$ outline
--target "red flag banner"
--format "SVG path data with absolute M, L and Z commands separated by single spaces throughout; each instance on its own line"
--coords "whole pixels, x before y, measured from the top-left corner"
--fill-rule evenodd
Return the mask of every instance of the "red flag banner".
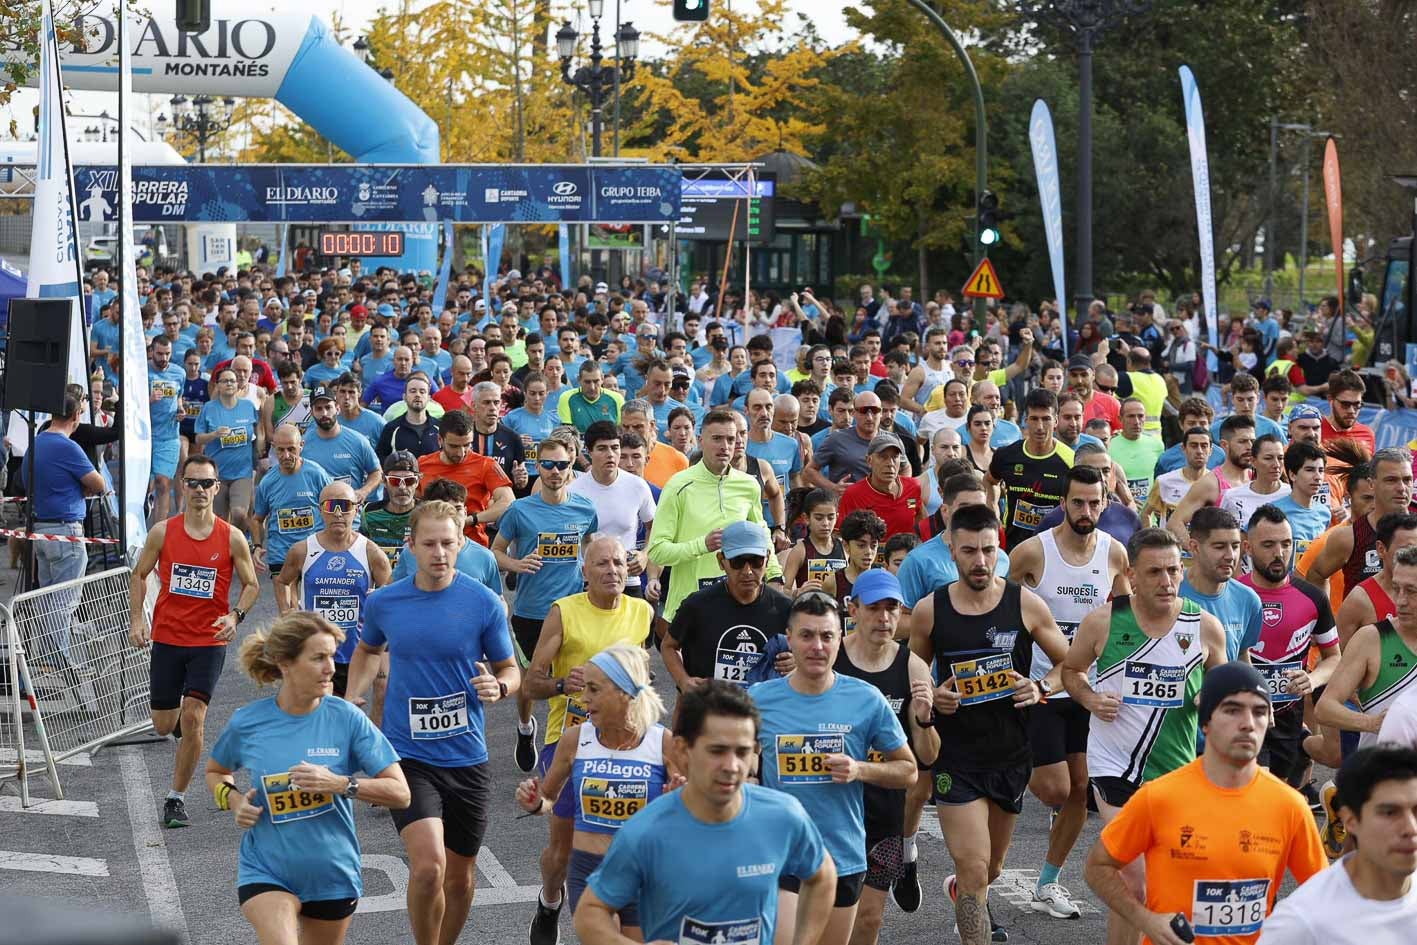
M 1334 138 L 1330 137 L 1326 141 L 1323 165 L 1323 175 L 1327 212 L 1335 262 L 1337 296 L 1339 300 L 1339 312 L 1344 312 L 1344 289 L 1342 207 L 1341 177 L 1336 142 Z

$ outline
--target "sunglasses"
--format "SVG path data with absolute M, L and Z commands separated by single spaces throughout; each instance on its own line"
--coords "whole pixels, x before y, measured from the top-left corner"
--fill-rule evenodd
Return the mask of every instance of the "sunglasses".
M 568 460 L 559 460 L 541 459 L 536 463 L 540 469 L 546 471 L 563 471 L 567 469 L 572 465 L 572 461 Z
M 356 503 L 354 499 L 340 498 L 321 500 L 319 506 L 321 511 L 327 513 L 348 513 L 355 507 Z
M 400 486 L 416 484 L 420 480 L 420 475 L 416 473 L 393 473 L 386 476 L 388 482 L 392 485 Z
M 219 480 L 214 478 L 184 478 L 183 482 L 186 487 L 190 489 L 195 489 L 210 490 L 217 484 Z
M 767 560 L 765 556 L 757 555 L 742 555 L 732 558 L 726 559 L 728 566 L 734 570 L 739 570 L 749 566 L 755 570 L 760 570 L 764 568 Z
M 853 408 L 855 413 L 869 416 L 881 414 L 883 409 L 879 407 L 859 407 L 857 408 Z
M 977 363 L 973 360 L 961 360 L 953 362 L 955 365 L 961 367 L 973 367 Z
M 1099 384 L 1096 386 L 1098 390 L 1111 394 L 1116 392 L 1116 387 L 1110 387 Z

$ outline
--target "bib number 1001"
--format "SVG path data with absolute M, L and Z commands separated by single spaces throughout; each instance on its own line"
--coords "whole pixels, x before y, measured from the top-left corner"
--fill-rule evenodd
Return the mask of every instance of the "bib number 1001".
M 409 724 L 411 737 L 416 740 L 445 738 L 465 733 L 468 729 L 467 693 L 461 692 L 433 698 L 409 698 Z

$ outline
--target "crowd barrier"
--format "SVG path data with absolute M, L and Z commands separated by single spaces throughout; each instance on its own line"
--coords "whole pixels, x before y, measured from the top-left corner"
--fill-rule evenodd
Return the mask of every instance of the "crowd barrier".
M 18 779 L 23 806 L 30 806 L 28 781 L 36 765 L 43 763 L 57 800 L 63 797 L 56 763 L 150 729 L 148 650 L 130 646 L 129 568 L 123 567 L 19 594 L 0 610 L 4 624 L 0 654 L 0 744 L 0 780 Z

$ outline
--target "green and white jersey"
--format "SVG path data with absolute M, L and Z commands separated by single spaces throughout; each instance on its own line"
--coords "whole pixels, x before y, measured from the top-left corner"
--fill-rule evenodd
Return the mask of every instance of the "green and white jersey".
M 1357 695 L 1360 708 L 1365 715 L 1377 715 L 1389 709 L 1397 699 L 1417 682 L 1417 655 L 1404 641 L 1394 625 L 1390 617 L 1376 623 L 1380 646 L 1380 660 L 1377 678 L 1371 686 L 1359 689 Z M 1377 743 L 1378 733 L 1365 733 L 1360 736 L 1360 748 Z
M 1139 627 L 1128 596 L 1113 599 L 1108 638 L 1097 664 L 1096 691 L 1118 695 L 1122 701 L 1116 720 L 1109 722 L 1093 717 L 1090 721 L 1087 764 L 1091 776 L 1118 777 L 1139 785 L 1177 769 L 1196 758 L 1198 712 L 1194 701 L 1201 687 L 1205 651 L 1201 639 L 1201 609 L 1186 599 L 1173 627 L 1159 639 L 1147 636 Z

